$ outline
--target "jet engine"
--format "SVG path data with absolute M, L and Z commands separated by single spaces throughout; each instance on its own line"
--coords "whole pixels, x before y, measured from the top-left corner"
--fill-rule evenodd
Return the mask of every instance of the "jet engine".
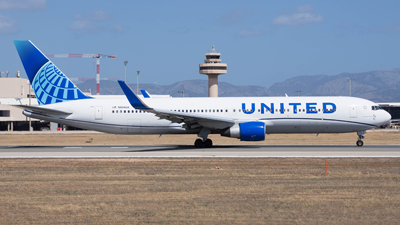
M 265 140 L 266 127 L 264 122 L 259 122 L 255 121 L 253 122 L 247 122 L 236 124 L 233 126 L 224 130 L 221 132 L 221 136 L 231 137 L 240 139 L 242 141 L 261 141 Z

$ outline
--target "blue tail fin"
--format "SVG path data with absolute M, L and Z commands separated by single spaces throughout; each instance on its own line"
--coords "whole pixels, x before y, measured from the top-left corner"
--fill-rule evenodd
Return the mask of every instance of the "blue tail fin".
M 92 98 L 83 94 L 53 63 L 29 40 L 20 40 L 22 41 L 15 40 L 14 43 L 24 67 L 27 75 L 34 91 L 39 105 L 42 105 L 74 100 Z

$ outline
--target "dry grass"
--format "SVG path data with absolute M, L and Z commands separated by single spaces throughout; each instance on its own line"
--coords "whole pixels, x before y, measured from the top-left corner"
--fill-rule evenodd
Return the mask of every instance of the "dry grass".
M 91 224 L 285 224 L 400 224 L 400 158 L 358 159 L 328 159 L 328 175 L 325 175 L 325 159 L 298 159 L 250 158 L 222 159 L 131 159 L 0 159 L 0 224 L 54 224 L 58 223 Z
M 101 133 L 84 133 L 79 134 L 75 133 L 61 132 L 57 134 L 43 132 L 38 133 L 18 135 L 12 134 L 0 134 L 0 145 L 15 145 L 34 146 L 57 145 L 178 145 L 193 145 L 194 141 L 197 137 L 196 135 L 164 135 L 160 138 L 159 135 L 117 135 Z M 214 145 L 283 145 L 287 144 L 292 145 L 327 144 L 333 144 L 337 145 L 346 144 L 355 145 L 357 138 L 356 133 L 348 133 L 344 134 L 320 134 L 317 138 L 315 134 L 275 134 L 267 135 L 265 141 L 257 142 L 242 142 L 238 139 L 223 137 L 219 135 L 210 135 L 209 138 L 213 140 Z M 368 132 L 365 136 L 364 141 L 365 145 L 372 144 L 400 144 L 400 132 Z

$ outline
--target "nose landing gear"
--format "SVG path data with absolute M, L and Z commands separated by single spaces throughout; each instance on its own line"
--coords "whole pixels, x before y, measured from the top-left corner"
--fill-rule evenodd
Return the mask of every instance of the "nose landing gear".
M 364 139 L 364 136 L 362 135 L 366 134 L 366 131 L 359 131 L 357 132 L 358 138 L 358 139 L 356 143 L 356 144 L 358 147 L 362 147 L 364 143 L 363 143 L 362 139 Z

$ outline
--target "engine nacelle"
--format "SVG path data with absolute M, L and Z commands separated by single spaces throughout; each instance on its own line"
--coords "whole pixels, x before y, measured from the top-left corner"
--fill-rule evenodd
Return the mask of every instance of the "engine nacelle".
M 231 137 L 240 139 L 242 141 L 261 141 L 265 140 L 266 127 L 264 122 L 260 122 L 254 121 L 255 122 L 250 122 L 240 123 L 229 128 L 221 132 L 221 136 Z

